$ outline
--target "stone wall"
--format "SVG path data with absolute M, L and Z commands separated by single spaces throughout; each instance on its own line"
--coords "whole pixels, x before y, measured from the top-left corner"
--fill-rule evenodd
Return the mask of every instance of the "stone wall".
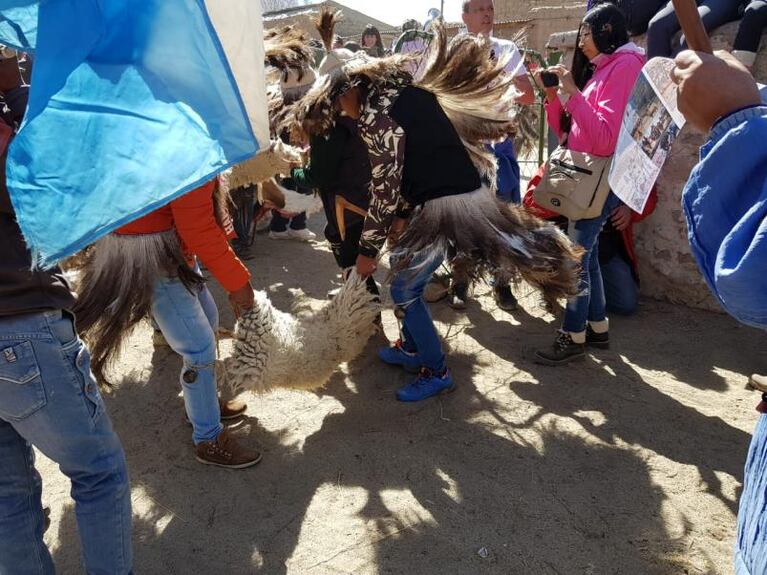
M 574 1 L 555 4 L 539 0 L 496 0 L 496 19 L 497 23 L 494 30 L 495 35 L 502 38 L 516 39 L 519 32 L 523 34 L 521 45 L 543 53 L 547 41 L 552 34 L 569 30 L 576 28 L 586 9 L 586 1 Z
M 706 138 L 686 125 L 673 147 L 657 183 L 659 201 L 655 212 L 647 219 L 635 227 L 635 234 L 643 294 L 659 299 L 663 299 L 697 308 L 720 310 L 720 306 L 710 293 L 701 276 L 689 248 L 686 225 L 681 206 L 681 194 L 691 170 L 698 160 L 698 150 Z M 711 38 L 714 49 L 730 49 L 738 28 L 738 22 L 731 22 L 714 31 Z M 767 41 L 763 40 L 761 50 L 755 63 L 754 74 L 759 82 L 767 81 Z M 723 166 L 723 169 L 737 170 L 737 166 Z

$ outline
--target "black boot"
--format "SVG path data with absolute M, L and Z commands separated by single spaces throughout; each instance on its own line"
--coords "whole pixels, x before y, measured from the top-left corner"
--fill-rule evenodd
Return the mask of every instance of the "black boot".
M 499 308 L 505 311 L 513 311 L 518 309 L 518 302 L 512 292 L 511 287 L 507 284 L 500 285 L 496 285 L 493 289 L 495 300 Z
M 448 305 L 455 310 L 464 310 L 466 307 L 466 303 L 468 299 L 468 284 L 464 283 L 454 283 L 450 290 L 448 301 Z
M 609 332 L 598 333 L 594 332 L 590 325 L 591 324 L 587 324 L 586 333 L 586 345 L 590 347 L 602 349 L 609 349 Z
M 569 332 L 560 332 L 552 346 L 543 350 L 538 350 L 535 354 L 535 359 L 536 363 L 552 366 L 557 366 L 566 364 L 572 361 L 585 358 L 585 344 L 574 342 Z

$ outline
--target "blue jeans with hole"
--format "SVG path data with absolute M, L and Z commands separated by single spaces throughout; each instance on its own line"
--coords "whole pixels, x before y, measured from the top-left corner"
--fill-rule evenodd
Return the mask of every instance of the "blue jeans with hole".
M 398 273 L 394 276 L 391 285 L 391 295 L 395 304 L 403 309 L 405 313 L 402 330 L 403 346 L 407 351 L 418 353 L 422 366 L 434 371 L 442 371 L 445 366 L 445 355 L 442 350 L 441 344 L 427 305 L 423 297 L 424 289 L 444 259 L 440 254 L 428 260 L 411 262 L 410 268 Z
M 209 290 L 204 285 L 192 294 L 178 278 L 162 278 L 155 286 L 152 304 L 152 316 L 171 348 L 184 358 L 180 378 L 187 415 L 193 427 L 193 440 L 195 444 L 215 439 L 223 429 L 220 418 L 215 372 L 216 350 L 216 332 L 218 325 L 218 311 Z
M 97 385 L 90 371 L 90 356 L 82 341 L 77 337 L 71 316 L 60 311 L 38 313 L 0 318 L 0 574 L 53 574 L 54 568 L 50 554 L 43 541 L 44 517 L 41 502 L 42 480 L 34 465 L 34 446 L 59 465 L 61 470 L 71 481 L 71 489 L 86 572 L 90 574 L 131 574 L 132 561 L 130 488 L 124 452 L 107 414 Z
M 599 251 L 598 242 L 599 235 L 605 222 L 611 213 L 621 202 L 611 191 L 603 208 L 601 215 L 595 218 L 569 222 L 568 235 L 573 242 L 584 248 L 585 252 L 581 262 L 582 268 L 579 280 L 579 295 L 568 300 L 562 329 L 567 332 L 577 333 L 585 331 L 587 321 L 597 322 L 606 319 L 606 307 L 605 296 L 598 255 Z

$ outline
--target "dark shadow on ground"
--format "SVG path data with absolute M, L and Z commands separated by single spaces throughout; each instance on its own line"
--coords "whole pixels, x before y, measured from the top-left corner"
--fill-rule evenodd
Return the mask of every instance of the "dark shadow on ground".
M 230 471 L 202 466 L 195 461 L 178 387 L 179 358 L 165 350 L 155 350 L 150 373 L 127 376 L 107 403 L 128 455 L 134 499 L 136 573 L 286 574 L 297 549 L 307 513 L 318 490 L 329 485 L 362 488 L 368 501 L 359 513 L 368 531 L 352 534 L 330 521 L 322 528 L 328 539 L 315 542 L 316 558 L 289 568 L 294 574 L 367 572 L 401 574 L 489 573 L 518 574 L 579 573 L 664 574 L 685 572 L 686 542 L 671 539 L 661 516 L 665 495 L 651 479 L 648 463 L 625 444 L 642 446 L 676 462 L 696 466 L 710 491 L 721 496 L 717 470 L 739 477 L 749 437 L 717 418 L 707 417 L 647 385 L 616 353 L 599 356 L 611 370 L 593 360 L 565 371 L 535 366 L 528 349 L 551 340 L 554 326 L 525 313 L 515 315 L 522 327 L 499 322 L 479 305 L 468 310 L 471 323 L 465 333 L 536 380 L 495 372 L 471 355 L 454 351 L 448 359 L 458 385 L 456 393 L 417 404 L 397 404 L 393 392 L 411 376 L 377 362 L 374 351 L 381 338 L 317 395 L 332 397 L 340 405 L 299 448 L 283 434 L 269 432 L 257 420 L 266 401 L 252 400 L 249 415 L 233 432 L 245 442 L 260 444 L 265 461 L 250 470 Z M 264 254 L 249 261 L 257 288 L 269 288 L 275 305 L 287 310 L 293 297 L 288 288 L 298 284 L 312 297 L 322 298 L 335 273 L 329 253 L 298 244 L 279 249 L 282 260 L 266 257 L 272 245 L 261 235 L 255 250 Z M 490 376 L 536 408 L 525 422 L 504 417 L 509 408 L 477 389 L 476 382 Z M 61 524 L 57 561 L 63 573 L 77 572 L 75 523 L 68 516 Z M 386 492 L 409 492 L 424 513 L 397 513 L 386 505 Z M 648 329 L 667 342 L 686 335 L 686 326 L 671 325 L 659 336 L 657 320 L 639 315 L 635 329 Z M 651 358 L 642 351 L 638 363 L 651 370 L 673 365 L 674 358 Z M 594 440 L 559 425 L 553 415 L 576 420 Z M 366 566 L 353 563 L 358 549 L 373 550 L 373 559 Z M 584 411 L 601 411 L 606 421 L 598 426 L 580 413 Z M 215 291 L 226 324 L 225 298 Z M 725 368 L 734 360 L 726 353 L 718 358 Z M 716 334 L 702 324 L 701 338 Z M 615 336 L 630 325 L 615 323 Z M 618 343 L 620 354 L 636 357 Z

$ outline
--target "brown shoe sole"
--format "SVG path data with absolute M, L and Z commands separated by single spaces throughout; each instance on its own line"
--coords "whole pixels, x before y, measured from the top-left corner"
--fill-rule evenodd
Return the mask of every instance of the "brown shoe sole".
M 242 469 L 247 468 L 253 466 L 257 464 L 262 460 L 262 455 L 260 452 L 257 459 L 239 464 L 234 465 L 230 464 L 219 463 L 203 459 L 199 456 L 196 456 L 197 461 L 203 464 L 215 466 L 227 469 Z
M 543 365 L 554 367 L 565 365 L 577 361 L 582 361 L 586 359 L 586 352 L 583 353 L 569 356 L 560 360 L 555 360 L 544 357 L 536 353 L 534 358 L 534 362 L 538 364 Z

